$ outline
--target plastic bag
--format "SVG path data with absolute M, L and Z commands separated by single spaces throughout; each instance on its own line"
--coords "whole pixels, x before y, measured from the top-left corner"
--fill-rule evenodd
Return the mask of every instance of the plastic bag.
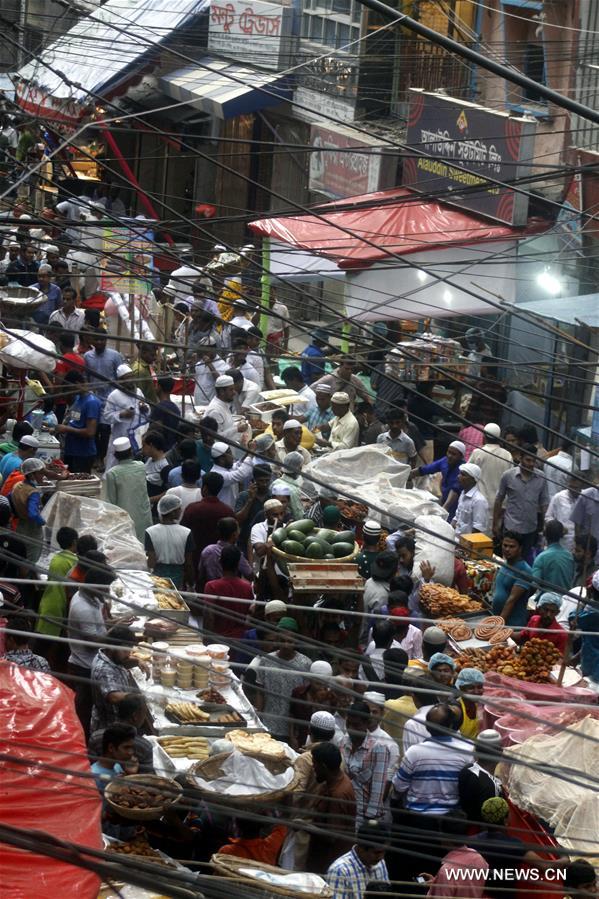
M 323 455 L 306 465 L 303 470 L 304 480 L 303 489 L 308 495 L 317 496 L 320 484 L 311 481 L 309 475 L 314 475 L 318 481 L 333 490 L 345 490 L 355 494 L 355 488 L 378 481 L 380 475 L 386 475 L 388 487 L 405 488 L 411 467 L 399 462 L 393 456 L 391 450 L 387 447 L 373 445 L 346 450 L 340 450 Z
M 282 789 L 290 784 L 294 776 L 294 770 L 292 766 L 287 767 L 283 773 L 275 775 L 259 760 L 235 750 L 221 764 L 221 775 L 208 781 L 197 775 L 193 778 L 199 788 L 226 795 L 250 795 Z
M 316 894 L 324 891 L 327 885 L 323 878 L 316 874 L 304 872 L 295 872 L 291 874 L 281 874 L 269 872 L 254 868 L 240 868 L 239 873 L 247 877 L 250 877 L 267 884 L 283 887 L 294 892 L 305 892 Z
M 33 369 L 49 373 L 54 371 L 56 363 L 56 349 L 54 343 L 40 334 L 24 330 L 11 329 L 11 336 L 16 335 L 0 352 L 0 362 L 13 368 L 24 369 Z
M 93 533 L 99 541 L 99 550 L 105 554 L 110 565 L 117 569 L 126 569 L 147 570 L 147 562 L 144 550 L 136 536 L 132 519 L 123 509 L 92 497 L 72 495 L 58 490 L 46 505 L 43 511 L 51 545 L 57 549 L 56 533 L 60 527 L 69 526 L 81 533 Z
M 0 661 L 0 753 L 8 758 L 0 761 L 0 819 L 4 824 L 32 831 L 39 831 L 98 850 L 103 848 L 100 824 L 102 803 L 91 774 L 83 732 L 75 712 L 73 692 L 50 675 Z M 82 868 L 38 854 L 23 851 L 3 843 L 0 847 L 0 894 L 11 899 L 28 899 L 33 896 L 97 899 L 100 881 L 98 876 Z M 70 769 L 70 775 L 62 774 L 60 769 Z
M 413 569 L 419 575 L 421 562 L 427 561 L 434 567 L 435 571 L 433 581 L 450 587 L 454 580 L 455 531 L 449 523 L 437 515 L 422 515 L 415 518 L 414 523 L 417 530 L 415 555 Z
M 354 490 L 355 496 L 366 504 L 371 506 L 371 517 L 379 521 L 383 528 L 392 531 L 406 523 L 413 523 L 417 517 L 425 515 L 447 519 L 447 513 L 430 493 L 424 490 L 397 488 L 389 485 L 385 475 L 381 475 L 378 479 L 367 485 Z

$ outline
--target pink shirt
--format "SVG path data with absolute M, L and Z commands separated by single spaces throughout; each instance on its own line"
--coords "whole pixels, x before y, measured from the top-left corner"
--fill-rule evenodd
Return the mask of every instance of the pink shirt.
M 481 447 L 484 442 L 484 433 L 481 426 L 473 425 L 460 430 L 458 437 L 465 445 L 465 452 L 464 457 L 465 461 L 469 460 L 470 456 L 474 450 Z
M 449 852 L 442 860 L 441 868 L 429 886 L 428 897 L 459 897 L 459 899 L 481 899 L 484 894 L 488 864 L 482 856 L 473 849 L 463 846 Z M 451 868 L 457 873 L 452 876 L 448 873 Z M 467 875 L 469 871 L 473 872 L 471 880 Z

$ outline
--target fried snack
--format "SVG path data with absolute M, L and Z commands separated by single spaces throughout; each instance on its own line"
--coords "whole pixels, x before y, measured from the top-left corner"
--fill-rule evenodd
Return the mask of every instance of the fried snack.
M 513 630 L 507 627 L 503 627 L 496 631 L 488 638 L 488 642 L 493 645 L 505 642 L 512 636 Z
M 158 738 L 158 743 L 171 758 L 187 758 L 197 760 L 202 760 L 208 758 L 209 754 L 209 744 L 205 737 L 191 737 L 165 736 Z
M 485 673 L 495 671 L 506 676 L 529 682 L 544 683 L 549 681 L 552 667 L 561 659 L 559 651 L 551 642 L 538 638 L 534 638 L 525 644 L 519 654 L 514 649 L 504 645 L 494 646 L 490 649 L 467 649 L 454 660 L 458 669 L 465 667 L 476 667 Z
M 287 757 L 284 745 L 278 741 L 273 739 L 271 735 L 267 733 L 248 733 L 243 730 L 232 730 L 227 735 L 227 739 L 231 742 L 242 752 L 257 752 L 263 755 L 267 755 L 276 759 L 283 759 Z
M 424 583 L 420 589 L 420 602 L 425 611 L 432 617 L 444 617 L 478 611 L 483 608 L 482 603 L 441 584 L 431 583 Z
M 213 688 L 200 690 L 196 695 L 206 703 L 219 704 L 219 705 L 226 704 L 226 700 L 221 693 Z
M 175 593 L 155 592 L 155 596 L 158 604 L 158 609 L 183 610 L 184 606 L 182 601 Z
M 173 584 L 169 579 L 160 577 L 155 575 L 151 575 L 151 579 L 154 585 L 161 588 L 166 589 L 172 589 Z
M 125 783 L 121 785 L 114 781 L 116 785 L 113 789 L 111 798 L 114 803 L 124 808 L 135 809 L 157 809 L 172 801 L 173 797 L 171 793 L 154 788 L 141 786 Z
M 166 713 L 171 715 L 176 718 L 182 723 L 189 724 L 203 723 L 210 719 L 210 715 L 191 702 L 177 702 L 168 703 L 166 707 Z
M 505 620 L 500 616 L 488 616 L 476 626 L 474 632 L 476 637 L 482 640 L 489 641 L 492 636 L 501 629 L 505 627 Z
M 151 847 L 144 836 L 140 836 L 131 841 L 123 843 L 109 845 L 107 851 L 111 853 L 131 856 L 135 856 L 147 859 L 154 863 L 160 864 L 166 866 L 173 866 L 174 863 L 163 858 L 158 851 Z
M 467 640 L 472 637 L 472 630 L 465 622 L 460 619 L 442 619 L 437 622 L 437 625 L 449 636 L 458 642 Z

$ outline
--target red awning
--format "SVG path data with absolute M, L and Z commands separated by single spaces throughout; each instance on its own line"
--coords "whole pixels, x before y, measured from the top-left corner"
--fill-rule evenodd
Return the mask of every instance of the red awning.
M 404 187 L 348 198 L 320 206 L 318 215 L 308 214 L 295 217 L 287 216 L 257 220 L 248 225 L 255 234 L 274 239 L 331 259 L 342 269 L 361 268 L 389 259 L 390 254 L 405 255 L 425 250 L 469 245 L 484 242 L 512 239 L 544 231 L 550 224 L 540 220 L 531 220 L 526 228 L 517 228 L 486 221 L 471 214 L 436 201 L 418 199 L 418 194 Z

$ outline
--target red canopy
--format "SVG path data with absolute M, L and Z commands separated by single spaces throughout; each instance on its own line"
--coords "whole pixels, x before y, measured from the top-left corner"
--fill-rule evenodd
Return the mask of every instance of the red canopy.
M 538 220 L 530 222 L 525 229 L 489 222 L 456 208 L 426 199 L 418 199 L 418 194 L 405 188 L 394 189 L 348 198 L 320 206 L 318 215 L 310 214 L 295 217 L 287 216 L 257 220 L 248 225 L 254 233 L 277 240 L 331 259 L 342 269 L 363 268 L 383 260 L 388 260 L 390 254 L 405 255 L 428 249 L 435 249 L 500 240 L 513 239 L 545 230 L 549 224 Z
M 74 709 L 73 692 L 50 675 L 28 669 L 3 661 L 0 665 L 0 818 L 4 825 L 36 830 L 95 849 L 103 849 L 100 822 L 102 801 L 91 775 L 84 735 Z M 0 895 L 20 899 L 30 896 L 93 899 L 97 896 L 100 880 L 98 876 L 85 869 L 3 844 L 0 848 Z

